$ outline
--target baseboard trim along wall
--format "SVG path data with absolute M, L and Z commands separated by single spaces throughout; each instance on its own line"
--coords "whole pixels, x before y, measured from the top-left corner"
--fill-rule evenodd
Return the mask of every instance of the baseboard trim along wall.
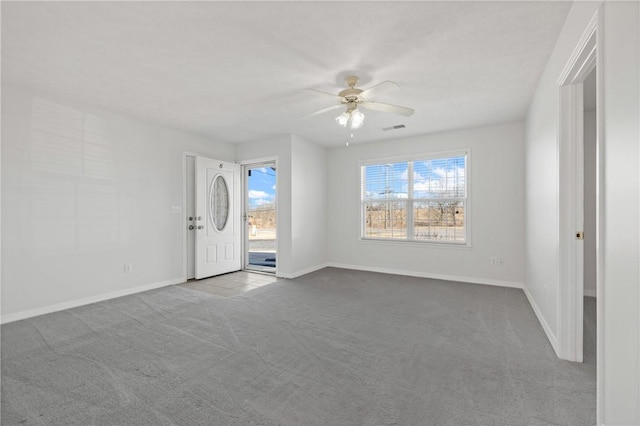
M 183 278 L 177 278 L 134 287 L 103 294 L 42 307 L 18 312 L 10 314 L 4 315 L 0 318 L 0 323 L 4 324 L 20 320 L 34 317 L 63 310 L 91 304 L 147 291 L 185 282 Z
M 331 265 L 325 264 L 319 264 L 321 265 L 316 265 L 302 270 L 290 273 L 280 273 L 276 276 L 283 278 L 291 279 L 299 277 L 316 271 L 327 267 Z
M 436 279 L 450 281 L 462 282 L 475 284 L 488 285 L 523 289 L 523 284 L 518 282 L 472 277 L 435 274 L 431 273 L 405 270 L 356 265 L 344 264 L 330 262 L 324 266 L 329 267 L 382 273 L 415 277 Z
M 559 350 L 557 338 L 546 321 L 540 310 L 534 300 L 531 294 L 527 288 L 523 286 L 523 290 L 528 300 L 546 335 L 549 341 L 557 356 L 559 357 Z

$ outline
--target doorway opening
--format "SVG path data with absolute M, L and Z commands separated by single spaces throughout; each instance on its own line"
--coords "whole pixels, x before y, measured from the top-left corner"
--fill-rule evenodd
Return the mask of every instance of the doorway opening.
M 583 362 L 596 364 L 597 335 L 596 290 L 597 274 L 596 237 L 597 228 L 596 224 L 597 198 L 597 123 L 596 119 L 597 97 L 596 85 L 597 79 L 597 68 L 594 68 L 583 82 L 583 171 L 582 175 L 583 189 L 583 202 L 582 227 L 584 231 L 582 257 L 583 313 Z
M 594 363 L 596 379 L 596 403 L 597 423 L 602 424 L 603 394 L 604 332 L 602 311 L 604 265 L 602 253 L 605 187 L 603 179 L 603 148 L 604 144 L 603 119 L 603 58 L 601 48 L 603 43 L 602 26 L 602 5 L 591 18 L 557 81 L 559 88 L 559 118 L 558 185 L 557 202 L 559 219 L 558 230 L 559 253 L 558 262 L 559 270 L 558 335 L 556 352 L 560 358 L 571 361 Z
M 244 231 L 244 266 L 245 270 L 275 274 L 277 265 L 277 174 L 276 161 L 269 161 L 247 164 L 243 166 L 244 192 L 244 218 L 245 222 Z
M 558 356 L 569 361 L 583 362 L 584 336 L 585 279 L 593 283 L 595 278 L 595 293 L 601 295 L 602 259 L 600 254 L 603 187 L 601 180 L 602 127 L 600 102 L 602 59 L 598 54 L 599 38 L 599 13 L 595 13 L 558 79 L 559 91 L 559 160 L 558 165 L 559 189 L 558 193 L 559 223 L 559 279 L 560 283 L 559 304 Z M 601 364 L 601 319 L 599 314 L 597 320 L 597 363 Z M 585 114 L 585 96 L 589 96 L 590 112 Z M 595 259 L 585 258 L 585 248 L 591 256 Z M 591 85 L 585 93 L 585 85 Z M 598 314 L 601 307 L 597 306 Z

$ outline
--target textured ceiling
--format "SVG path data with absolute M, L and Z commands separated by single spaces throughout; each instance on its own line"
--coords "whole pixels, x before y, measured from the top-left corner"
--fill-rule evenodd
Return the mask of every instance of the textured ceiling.
M 354 142 L 365 142 L 481 125 L 523 118 L 540 76 L 570 8 L 570 2 L 235 2 L 2 2 L 2 83 L 21 86 L 169 125 L 224 141 L 241 142 L 292 133 L 327 146 L 344 144 L 347 133 L 333 121 L 340 110 L 303 120 L 296 118 L 331 104 L 331 99 L 311 95 L 299 89 L 314 88 L 337 93 L 343 86 L 343 77 L 352 74 L 360 75 L 362 88 L 387 80 L 397 81 L 401 88 L 383 94 L 375 100 L 412 107 L 417 112 L 409 118 L 367 110 L 364 127 L 356 132 Z M 381 128 L 405 123 L 406 129 L 384 132 Z

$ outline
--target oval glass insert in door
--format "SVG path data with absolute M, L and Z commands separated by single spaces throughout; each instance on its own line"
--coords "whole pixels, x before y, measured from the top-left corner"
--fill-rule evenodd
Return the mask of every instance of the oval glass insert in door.
M 222 175 L 217 175 L 213 180 L 210 188 L 209 201 L 210 199 L 209 213 L 210 221 L 213 227 L 218 231 L 222 231 L 225 227 L 228 221 L 230 209 L 229 191 L 226 181 Z

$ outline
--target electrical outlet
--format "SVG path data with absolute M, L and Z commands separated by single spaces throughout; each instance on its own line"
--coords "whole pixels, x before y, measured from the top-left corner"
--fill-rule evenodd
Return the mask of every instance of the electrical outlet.
M 171 212 L 172 214 L 176 214 L 181 212 L 181 206 L 171 206 Z
M 503 258 L 497 258 L 497 265 L 503 267 L 505 263 Z
M 497 265 L 497 258 L 493 257 L 492 259 L 491 257 L 491 265 L 493 266 Z
M 132 264 L 124 264 L 124 273 L 128 273 L 132 272 Z

